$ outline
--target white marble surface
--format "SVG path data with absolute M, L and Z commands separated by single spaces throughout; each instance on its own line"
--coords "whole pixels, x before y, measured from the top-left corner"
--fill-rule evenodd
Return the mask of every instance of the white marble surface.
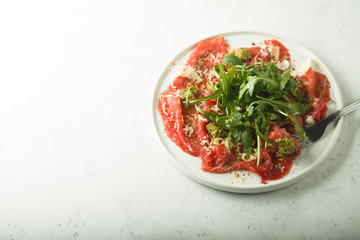
M 226 1 L 187 1 L 1 1 L 0 6 L 0 198 L 0 239 L 255 239 L 360 239 L 360 150 L 360 111 L 345 117 L 343 131 L 336 146 L 327 159 L 312 175 L 294 185 L 275 192 L 251 195 L 225 193 L 201 185 L 190 180 L 175 169 L 157 138 L 152 121 L 152 94 L 161 71 L 177 53 L 195 41 L 222 32 L 245 30 L 264 31 L 284 36 L 297 41 L 316 53 L 329 67 L 338 81 L 346 105 L 360 98 L 360 43 L 360 1 Z

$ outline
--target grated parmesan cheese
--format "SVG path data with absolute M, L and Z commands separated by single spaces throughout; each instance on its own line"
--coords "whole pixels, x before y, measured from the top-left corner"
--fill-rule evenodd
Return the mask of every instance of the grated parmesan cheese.
M 187 124 L 183 129 L 186 136 L 189 137 L 193 134 L 194 130 L 195 129 L 191 126 L 193 125 Z
M 199 121 L 208 122 L 210 121 L 205 117 L 203 115 L 199 114 Z
M 224 140 L 223 138 L 216 137 L 214 138 L 213 138 L 210 144 L 211 145 L 216 145 L 221 144 L 225 141 Z
M 200 145 L 203 145 L 201 146 L 205 145 L 209 145 L 210 144 L 208 140 L 202 140 L 200 143 Z

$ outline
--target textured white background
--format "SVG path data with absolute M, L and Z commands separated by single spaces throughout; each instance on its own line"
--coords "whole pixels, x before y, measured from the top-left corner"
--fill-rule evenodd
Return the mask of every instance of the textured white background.
M 310 176 L 294 185 L 278 191 L 254 195 L 232 194 L 210 189 L 190 180 L 176 170 L 157 138 L 152 119 L 152 98 L 156 83 L 163 69 L 178 52 L 198 40 L 218 33 L 243 30 L 262 31 L 285 36 L 302 44 L 320 57 L 332 71 L 340 86 L 345 105 L 360 98 L 360 33 L 360 1 L 189 1 L 1 1 L 0 7 L 0 239 L 241 239 L 360 239 L 360 129 L 360 111 L 345 117 L 343 130 L 336 146 L 321 166 Z

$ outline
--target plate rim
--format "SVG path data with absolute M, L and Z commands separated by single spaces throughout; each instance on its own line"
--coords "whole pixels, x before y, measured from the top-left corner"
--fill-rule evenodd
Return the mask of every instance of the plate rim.
M 284 40 L 302 51 L 306 52 L 312 56 L 327 73 L 327 77 L 332 80 L 330 86 L 338 91 L 333 91 L 334 95 L 336 95 L 336 109 L 339 109 L 343 107 L 343 103 L 341 91 L 333 74 L 320 58 L 313 52 L 297 42 L 286 37 L 262 31 L 234 31 L 230 32 L 226 32 L 210 36 L 199 40 L 185 48 L 173 57 L 168 63 L 161 73 L 157 81 L 153 92 L 152 111 L 154 128 L 157 134 L 158 140 L 169 155 L 173 159 L 171 162 L 182 174 L 199 183 L 212 188 L 223 191 L 237 193 L 259 193 L 272 191 L 287 187 L 301 180 L 310 174 L 324 161 L 331 151 L 329 147 L 329 151 L 323 154 L 315 161 L 310 165 L 306 171 L 289 179 L 270 184 L 232 185 L 221 184 L 213 179 L 203 179 L 199 176 L 195 174 L 189 169 L 181 164 L 165 145 L 160 134 L 156 120 L 158 95 L 160 86 L 162 81 L 168 73 L 168 70 L 176 59 L 192 50 L 198 42 L 202 40 L 219 36 L 224 36 L 225 38 L 228 36 L 244 34 L 261 35 L 267 36 L 280 41 Z M 334 146 L 339 137 L 343 124 L 343 120 L 341 117 L 340 119 L 331 131 L 333 132 L 328 145 Z

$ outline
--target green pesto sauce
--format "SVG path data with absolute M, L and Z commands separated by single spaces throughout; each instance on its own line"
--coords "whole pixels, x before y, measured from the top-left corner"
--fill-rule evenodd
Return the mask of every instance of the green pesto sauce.
M 279 139 L 276 139 L 276 143 L 278 144 L 278 152 L 283 155 L 288 155 L 294 153 L 296 150 L 295 142 L 291 139 L 287 138 L 283 138 Z
M 207 123 L 206 128 L 209 134 L 213 137 L 218 137 L 223 138 L 227 136 L 228 135 L 227 132 L 220 127 L 215 124 L 215 123 L 212 122 L 208 124 Z

